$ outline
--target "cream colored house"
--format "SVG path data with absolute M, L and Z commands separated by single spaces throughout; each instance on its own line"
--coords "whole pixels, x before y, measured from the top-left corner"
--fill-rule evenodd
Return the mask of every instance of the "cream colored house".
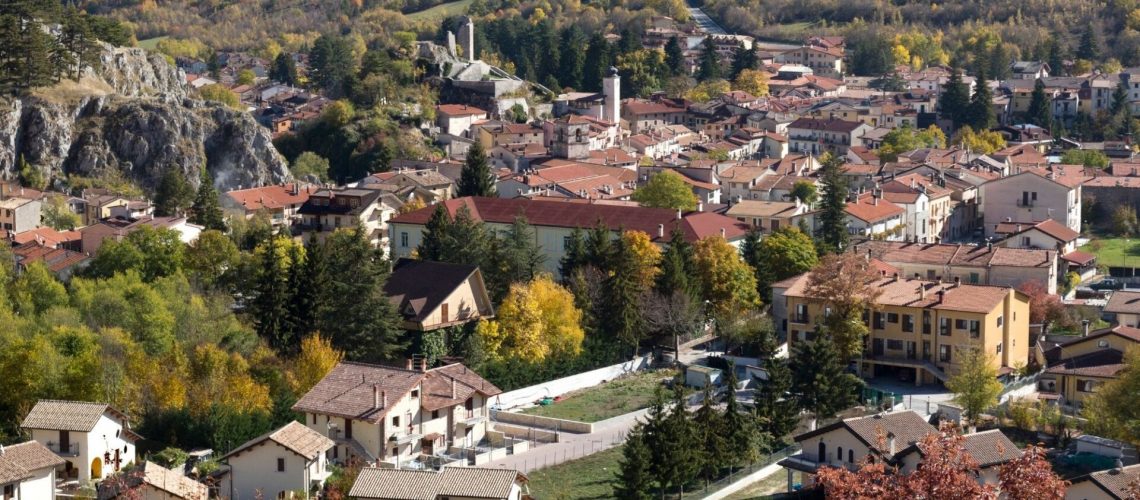
M 135 461 L 136 441 L 142 438 L 131 430 L 126 415 L 104 403 L 50 400 L 39 400 L 21 423 L 21 428 L 31 433 L 32 438 L 66 460 L 61 477 L 77 479 L 81 482 L 102 480 Z
M 50 499 L 55 497 L 56 468 L 65 464 L 65 460 L 35 440 L 18 444 L 0 447 L 0 498 L 7 500 L 27 500 Z
M 897 466 L 900 474 L 908 474 L 916 471 L 922 460 L 922 453 L 917 445 L 922 439 L 939 431 L 914 410 L 845 419 L 794 437 L 802 449 L 800 453 L 778 462 L 788 471 L 788 491 L 792 492 L 793 474 L 801 471 L 806 477 L 804 486 L 813 485 L 816 472 L 825 467 L 856 469 L 868 458 Z M 966 435 L 965 450 L 979 463 L 979 481 L 985 484 L 997 484 L 1000 465 L 1020 456 L 1022 451 L 998 430 Z
M 1033 222 L 1051 219 L 1076 232 L 1081 231 L 1081 183 L 1084 178 L 1073 176 L 1058 176 L 1052 173 L 1042 174 L 1036 171 L 1027 171 L 992 180 L 981 185 L 980 194 L 986 237 L 994 236 L 1000 222 Z
M 904 217 L 906 213 L 906 209 L 883 198 L 880 192 L 869 192 L 858 196 L 853 200 L 848 202 L 845 209 L 848 223 L 848 233 L 869 238 L 896 241 L 902 240 L 905 228 Z
M 782 228 L 795 227 L 809 210 L 808 206 L 802 203 L 797 198 L 790 202 L 749 200 L 742 200 L 729 208 L 726 215 L 748 224 L 763 233 L 771 233 Z
M 1056 401 L 1063 405 L 1078 407 L 1105 382 L 1116 379 L 1120 371 L 1125 368 L 1124 356 L 1128 349 L 1140 346 L 1140 329 L 1123 326 L 1117 327 L 1079 338 L 1056 347 L 1057 352 L 1045 352 L 1046 358 L 1052 360 L 1039 382 L 1039 398 L 1047 400 Z
M 387 224 L 402 204 L 395 196 L 378 190 L 358 188 L 322 189 L 311 194 L 297 212 L 301 217 L 300 225 L 302 241 L 308 241 L 311 235 L 315 235 L 318 241 L 322 241 L 330 234 L 338 229 L 362 227 L 370 243 L 381 248 L 387 249 Z
M 1112 294 L 1103 310 L 1104 313 L 1115 315 L 1115 322 L 1122 326 L 1136 328 L 1140 327 L 1140 292 L 1121 290 L 1112 293 Z
M 385 292 L 404 319 L 404 328 L 409 330 L 428 331 L 494 317 L 494 311 L 480 269 L 476 266 L 407 259 L 400 259 L 394 264 L 392 272 L 385 285 Z
M 502 391 L 462 364 L 452 364 L 428 370 L 413 368 L 410 360 L 406 369 L 342 361 L 291 408 L 304 415 L 304 425 L 334 441 L 330 459 L 339 462 L 354 455 L 372 466 L 382 463 L 398 467 L 422 456 L 443 458 L 445 453 L 456 453 L 471 449 L 484 440 L 489 428 L 488 400 Z
M 366 468 L 361 471 L 348 495 L 361 500 L 522 500 L 530 497 L 527 476 L 515 470 L 506 469 L 445 467 L 442 471 L 399 470 L 378 468 Z
M 1005 286 L 1016 288 L 1027 282 L 1036 282 L 1045 286 L 1049 293 L 1055 293 L 1058 273 L 1058 255 L 1056 251 L 1035 249 L 1007 248 L 990 245 L 933 244 L 880 241 L 867 241 L 853 246 L 853 251 L 882 261 L 897 268 L 902 276 L 950 282 L 956 279 L 963 283 Z
M 1079 233 L 1052 219 L 1046 219 L 1038 222 L 1008 222 L 998 223 L 994 231 L 995 236 L 1002 239 L 994 244 L 1009 248 L 1032 248 L 1057 250 L 1062 256 L 1076 251 Z
M 253 439 L 232 450 L 221 459 L 230 467 L 222 477 L 220 491 L 230 500 L 255 500 L 263 498 L 281 498 L 292 494 L 294 498 L 308 499 L 313 492 L 320 491 L 325 481 L 332 474 L 326 454 L 335 444 L 325 435 L 297 422 L 290 422 L 281 428 Z

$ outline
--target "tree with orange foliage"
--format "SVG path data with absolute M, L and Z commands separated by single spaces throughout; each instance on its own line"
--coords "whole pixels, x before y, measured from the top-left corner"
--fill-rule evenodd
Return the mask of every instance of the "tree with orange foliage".
M 1002 492 L 1010 500 L 1063 500 L 1065 490 L 1069 483 L 1059 478 L 1045 459 L 1045 451 L 1041 447 L 1030 445 L 1023 452 L 1021 456 L 1002 466 L 999 472 L 999 476 Z
M 1064 322 L 1067 318 L 1064 307 L 1059 296 L 1049 293 L 1044 284 L 1038 281 L 1029 281 L 1018 287 L 1018 291 L 1027 295 L 1030 300 L 1030 323 L 1043 324 L 1043 332 L 1047 333 L 1053 324 Z
M 863 338 L 869 332 L 862 320 L 862 314 L 865 309 L 873 309 L 881 290 L 868 285 L 880 277 L 863 256 L 850 252 L 825 255 L 809 276 L 806 291 L 807 295 L 821 302 L 831 309 L 831 314 L 822 318 L 844 361 L 855 356 L 862 350 Z

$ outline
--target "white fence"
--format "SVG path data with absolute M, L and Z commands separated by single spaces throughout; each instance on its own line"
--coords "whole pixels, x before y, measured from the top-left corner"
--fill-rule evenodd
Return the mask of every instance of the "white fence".
M 591 387 L 616 378 L 622 375 L 646 369 L 652 361 L 648 355 L 621 363 L 511 391 L 495 397 L 493 404 L 497 410 L 509 410 L 545 397 L 553 397 L 576 390 Z

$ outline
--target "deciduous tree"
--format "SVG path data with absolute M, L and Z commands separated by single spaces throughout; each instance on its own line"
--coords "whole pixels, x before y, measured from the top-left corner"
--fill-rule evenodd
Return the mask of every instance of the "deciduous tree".
M 694 269 L 699 280 L 703 298 L 709 301 L 714 316 L 728 316 L 759 306 L 761 302 L 756 290 L 756 277 L 750 266 L 743 261 L 739 251 L 720 236 L 710 236 L 700 240 L 694 245 L 693 256 Z
M 864 257 L 851 252 L 825 256 L 809 276 L 806 290 L 806 294 L 831 309 L 831 314 L 821 319 L 826 328 L 826 334 L 831 337 L 842 359 L 850 359 L 858 355 L 862 350 L 864 336 L 868 333 L 867 327 L 862 320 L 862 314 L 865 309 L 874 309 L 881 291 L 870 284 L 879 278 Z
M 958 373 L 951 377 L 946 383 L 947 389 L 954 393 L 954 402 L 963 408 L 965 419 L 969 422 L 978 422 L 982 413 L 998 403 L 998 399 L 1003 389 L 1002 385 L 997 379 L 998 374 L 993 362 L 991 355 L 980 346 L 970 346 L 958 351 L 955 355 L 960 356 Z
M 644 206 L 658 208 L 668 208 L 676 210 L 690 211 L 695 210 L 698 201 L 691 188 L 682 178 L 680 174 L 671 171 L 665 170 L 651 176 L 648 182 L 634 191 L 632 198 Z
M 1103 383 L 1085 403 L 1081 414 L 1087 417 L 1091 430 L 1099 435 L 1121 440 L 1140 446 L 1140 349 L 1131 349 L 1125 354 L 1124 367 L 1114 380 Z
M 584 333 L 580 325 L 581 313 L 574 304 L 574 297 L 568 290 L 554 282 L 549 276 L 543 275 L 528 283 L 514 284 L 497 311 L 496 320 L 480 321 L 476 332 L 489 358 L 494 361 L 509 358 L 516 358 L 540 361 L 549 357 L 580 353 Z

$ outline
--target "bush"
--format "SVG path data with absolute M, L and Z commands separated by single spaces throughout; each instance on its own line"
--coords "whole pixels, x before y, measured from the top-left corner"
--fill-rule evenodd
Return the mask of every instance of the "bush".
M 167 447 L 149 458 L 155 463 L 169 469 L 174 469 L 183 466 L 186 462 L 189 456 L 187 452 L 175 447 Z

